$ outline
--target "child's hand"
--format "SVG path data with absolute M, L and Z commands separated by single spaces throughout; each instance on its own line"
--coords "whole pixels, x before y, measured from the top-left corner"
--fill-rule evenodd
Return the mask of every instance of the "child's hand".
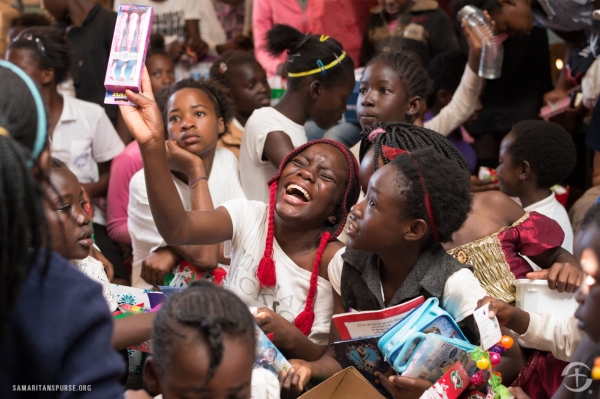
M 153 397 L 148 394 L 145 390 L 127 390 L 124 395 L 124 399 L 152 399 Z
M 480 60 L 483 46 L 481 39 L 477 36 L 471 27 L 467 23 L 466 19 L 462 19 L 461 25 L 463 30 L 469 47 L 468 64 L 470 68 L 474 73 L 478 73 L 480 64 Z M 488 40 L 492 38 L 490 37 Z
M 152 143 L 163 145 L 164 139 L 164 128 L 162 119 L 162 115 L 155 101 L 147 69 L 144 65 L 143 71 L 141 89 L 141 95 L 130 90 L 125 90 L 129 100 L 137 104 L 137 106 L 119 106 L 123 118 L 129 130 L 140 145 L 146 145 Z
M 417 399 L 421 397 L 424 392 L 433 385 L 430 381 L 422 379 L 407 377 L 403 377 L 399 375 L 391 368 L 384 375 L 379 372 L 375 372 L 375 376 L 384 388 L 391 394 L 394 399 Z
M 531 280 L 540 279 L 548 281 L 548 287 L 559 292 L 566 292 L 571 293 L 576 291 L 581 284 L 583 277 L 583 273 L 580 266 L 565 262 L 555 262 L 550 268 L 527 273 L 526 278 Z
M 184 173 L 190 179 L 194 176 L 207 176 L 204 168 L 202 159 L 199 157 L 181 148 L 174 139 L 166 142 L 167 161 L 168 159 L 169 168 L 173 171 Z
M 508 389 L 511 394 L 516 398 L 514 399 L 532 399 L 519 387 L 509 387 Z
M 185 46 L 184 43 L 179 40 L 175 40 L 174 42 L 166 46 L 165 50 L 175 63 L 176 62 L 177 62 L 185 50 Z
M 504 301 L 486 296 L 478 301 L 477 308 L 480 308 L 489 303 L 489 310 L 488 315 L 490 319 L 497 317 L 499 323 L 501 327 L 506 327 L 521 335 L 527 331 L 529 324 L 530 318 L 528 313 L 522 310 L 508 304 Z
M 189 48 L 190 50 L 194 52 L 197 60 L 202 59 L 207 53 L 209 48 L 207 44 L 199 38 L 197 37 L 189 37 L 186 42 L 186 44 Z
M 499 190 L 498 180 L 482 180 L 477 177 L 479 176 L 471 175 L 470 180 L 471 178 L 471 186 L 470 191 L 473 193 L 494 190 Z
M 273 344 L 279 348 L 284 350 L 289 347 L 288 338 L 292 337 L 300 331 L 295 326 L 280 315 L 268 308 L 257 308 L 257 316 L 255 316 L 255 321 L 265 334 L 274 333 Z
M 306 362 L 302 360 L 293 359 L 289 361 L 292 365 L 292 368 L 287 372 L 284 370 L 280 372 L 278 377 L 279 381 L 282 399 L 295 398 L 299 396 L 303 393 L 305 387 L 310 380 L 312 373 Z
M 142 262 L 141 277 L 149 284 L 156 286 L 164 284 L 164 280 L 166 273 L 170 271 L 180 260 L 179 255 L 169 247 L 163 247 L 153 252 L 145 258 Z
M 90 256 L 95 259 L 101 262 L 103 266 L 109 282 L 112 282 L 114 275 L 114 271 L 112 263 L 99 251 L 93 246 L 90 249 Z

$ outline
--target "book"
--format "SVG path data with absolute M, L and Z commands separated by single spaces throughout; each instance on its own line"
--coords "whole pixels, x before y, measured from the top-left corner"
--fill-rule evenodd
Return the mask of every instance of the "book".
M 256 342 L 255 353 L 255 362 L 253 366 L 254 369 L 259 368 L 263 368 L 273 372 L 277 377 L 282 370 L 288 371 L 291 367 L 291 365 L 288 361 L 259 327 L 255 325 Z
M 343 369 L 350 367 L 354 367 L 385 397 L 391 398 L 390 394 L 385 390 L 381 384 L 377 384 L 374 373 L 378 371 L 385 374 L 391 367 L 379 350 L 377 346 L 378 337 L 369 337 L 369 338 L 345 340 L 332 343 L 331 346 L 339 363 Z
M 338 330 L 342 340 L 355 339 L 373 337 L 379 337 L 404 318 L 414 309 L 423 304 L 425 300 L 422 295 L 409 301 L 389 308 L 373 311 L 368 311 L 350 312 L 341 314 L 333 315 L 332 319 Z

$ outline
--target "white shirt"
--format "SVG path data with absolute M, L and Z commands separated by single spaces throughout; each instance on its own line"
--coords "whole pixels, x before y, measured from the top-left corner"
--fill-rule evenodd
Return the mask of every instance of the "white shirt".
M 167 245 L 158 231 L 151 213 L 147 194 L 144 168 L 133 176 L 130 183 L 130 196 L 128 208 L 128 229 L 132 239 L 133 254 L 132 277 L 132 286 L 138 288 L 149 289 L 153 287 L 141 278 L 142 260 L 152 252 Z M 216 151 L 211 172 L 208 181 L 209 190 L 215 208 L 226 201 L 237 198 L 245 198 L 237 172 L 237 160 L 234 154 L 225 149 L 219 148 Z M 185 210 L 191 210 L 190 190 L 187 184 L 173 176 L 173 180 L 184 206 Z
M 227 285 L 230 290 L 238 295 L 248 307 L 266 307 L 274 311 L 292 323 L 298 314 L 304 310 L 310 284 L 311 272 L 301 268 L 292 261 L 279 246 L 275 238 L 273 248 L 277 282 L 274 288 L 259 289 L 259 283 L 254 274 L 264 254 L 268 222 L 268 207 L 265 203 L 238 199 L 224 203 L 223 207 L 229 212 L 233 227 L 233 236 L 231 242 L 231 265 Z M 318 277 L 317 293 L 315 299 L 314 309 L 315 317 L 311 331 L 308 337 L 311 341 L 319 345 L 327 345 L 329 337 L 330 324 L 333 311 L 333 301 L 331 285 L 325 278 Z
M 76 176 L 81 184 L 96 182 L 99 178 L 98 164 L 112 160 L 126 147 L 120 138 L 102 107 L 94 103 L 84 101 L 67 96 L 63 96 L 63 109 L 50 141 L 51 155 L 63 161 Z M 93 222 L 102 225 L 106 225 L 105 213 L 94 204 L 94 215 Z
M 445 310 L 458 322 L 471 315 L 477 307 L 477 301 L 487 295 L 485 291 L 473 274 L 469 269 L 464 268 L 450 275 L 444 286 L 443 295 L 441 299 L 441 307 Z M 341 278 L 344 261 L 341 255 L 345 252 L 345 248 L 341 248 L 334 256 L 329 264 L 328 271 L 330 282 L 334 290 L 341 296 Z
M 240 176 L 243 188 L 248 199 L 269 203 L 269 192 L 267 184 L 268 180 L 276 174 L 277 170 L 268 160 L 263 160 L 263 154 L 266 138 L 270 132 L 281 131 L 289 136 L 295 149 L 308 141 L 303 126 L 294 122 L 272 107 L 264 107 L 254 111 L 246 123 L 240 150 Z
M 543 215 L 556 221 L 564 231 L 565 235 L 562 246 L 565 249 L 570 253 L 573 253 L 573 244 L 574 236 L 572 226 L 566 210 L 557 200 L 553 192 L 547 198 L 524 208 L 528 212 L 535 211 Z
M 165 38 L 165 45 L 169 45 L 179 39 L 184 40 L 186 20 L 200 20 L 199 1 L 193 0 L 168 0 L 160 2 L 149 0 L 135 0 L 134 4 L 144 6 L 149 6 L 153 7 L 154 15 L 152 25 L 152 33 L 159 33 Z M 119 12 L 119 6 L 125 4 L 132 4 L 130 0 L 115 0 L 113 6 L 115 12 Z
M 111 286 L 102 263 L 96 259 L 90 256 L 83 259 L 70 261 L 84 274 L 102 285 L 103 291 L 103 295 L 111 312 L 117 310 L 118 304 L 113 294 Z

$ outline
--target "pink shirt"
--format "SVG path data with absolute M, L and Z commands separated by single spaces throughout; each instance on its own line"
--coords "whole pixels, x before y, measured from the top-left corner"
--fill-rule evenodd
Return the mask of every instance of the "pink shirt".
M 127 212 L 129 201 L 129 190 L 130 182 L 134 174 L 143 168 L 143 164 L 138 143 L 134 140 L 116 157 L 112 160 L 110 178 L 107 196 L 107 231 L 110 238 L 114 241 L 123 244 L 131 245 L 131 238 L 129 234 L 127 223 Z
M 254 0 L 253 9 L 253 25 L 255 56 L 269 75 L 275 75 L 277 71 L 277 66 L 286 60 L 286 53 L 274 58 L 264 49 L 265 43 L 265 34 L 277 23 L 289 25 L 304 33 L 321 34 L 329 35 L 339 41 L 348 55 L 353 59 L 355 66 L 359 66 L 359 59 L 363 36 L 369 14 L 369 9 L 378 4 L 377 0 L 309 0 L 306 9 L 302 10 L 297 0 Z

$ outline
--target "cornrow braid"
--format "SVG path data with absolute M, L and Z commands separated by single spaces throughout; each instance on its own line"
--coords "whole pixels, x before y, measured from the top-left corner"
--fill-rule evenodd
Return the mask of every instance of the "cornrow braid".
M 391 122 L 377 124 L 366 128 L 362 135 L 359 156 L 361 162 L 365 155 L 373 146 L 374 150 L 373 172 L 377 171 L 379 167 L 378 160 L 380 154 L 385 164 L 390 162 L 382 150 L 382 146 L 400 149 L 412 152 L 416 150 L 428 147 L 432 147 L 440 154 L 451 160 L 456 162 L 461 169 L 469 171 L 469 166 L 468 162 L 456 147 L 444 136 L 432 130 L 417 126 L 404 122 Z
M 28 164 L 31 160 L 30 153 L 24 146 L 10 138 L 0 135 L 0 294 L 0 338 L 6 327 L 7 318 L 16 302 L 20 289 L 30 270 L 35 264 L 43 245 L 50 242 L 49 231 L 47 227 L 42 201 L 44 194 L 39 184 L 30 171 Z M 45 266 L 49 261 L 50 251 L 46 251 Z
M 309 290 L 304 310 L 296 317 L 294 324 L 302 333 L 309 336 L 314 319 L 314 301 L 316 296 L 319 271 L 323 253 L 328 242 L 335 240 L 342 231 L 345 225 L 346 219 L 351 207 L 357 202 L 359 194 L 358 169 L 357 161 L 343 144 L 332 140 L 323 139 L 311 141 L 291 151 L 282 161 L 275 176 L 268 181 L 270 193 L 269 215 L 266 242 L 264 254 L 255 273 L 261 288 L 276 286 L 276 273 L 275 262 L 273 258 L 274 226 L 274 213 L 278 180 L 285 166 L 297 155 L 301 153 L 307 148 L 316 144 L 329 144 L 339 149 L 345 157 L 348 169 L 348 178 L 347 185 L 338 210 L 336 223 L 332 228 L 326 229 L 321 236 L 311 274 Z
M 157 314 L 154 322 L 152 336 L 152 351 L 158 373 L 163 374 L 172 362 L 177 360 L 172 358 L 175 345 L 191 336 L 203 339 L 208 346 L 210 355 L 209 369 L 203 384 L 207 383 L 214 375 L 223 357 L 223 337 L 241 339 L 247 343 L 249 352 L 254 353 L 255 341 L 255 330 L 254 319 L 246 305 L 234 294 L 209 282 L 201 280 L 193 283 L 187 289 L 174 293 L 168 297 Z
M 432 89 L 432 84 L 425 69 L 416 56 L 409 52 L 393 53 L 385 52 L 378 55 L 368 62 L 366 67 L 380 62 L 388 65 L 393 69 L 400 81 L 404 84 L 406 91 L 406 97 L 410 98 L 418 96 L 425 100 Z

